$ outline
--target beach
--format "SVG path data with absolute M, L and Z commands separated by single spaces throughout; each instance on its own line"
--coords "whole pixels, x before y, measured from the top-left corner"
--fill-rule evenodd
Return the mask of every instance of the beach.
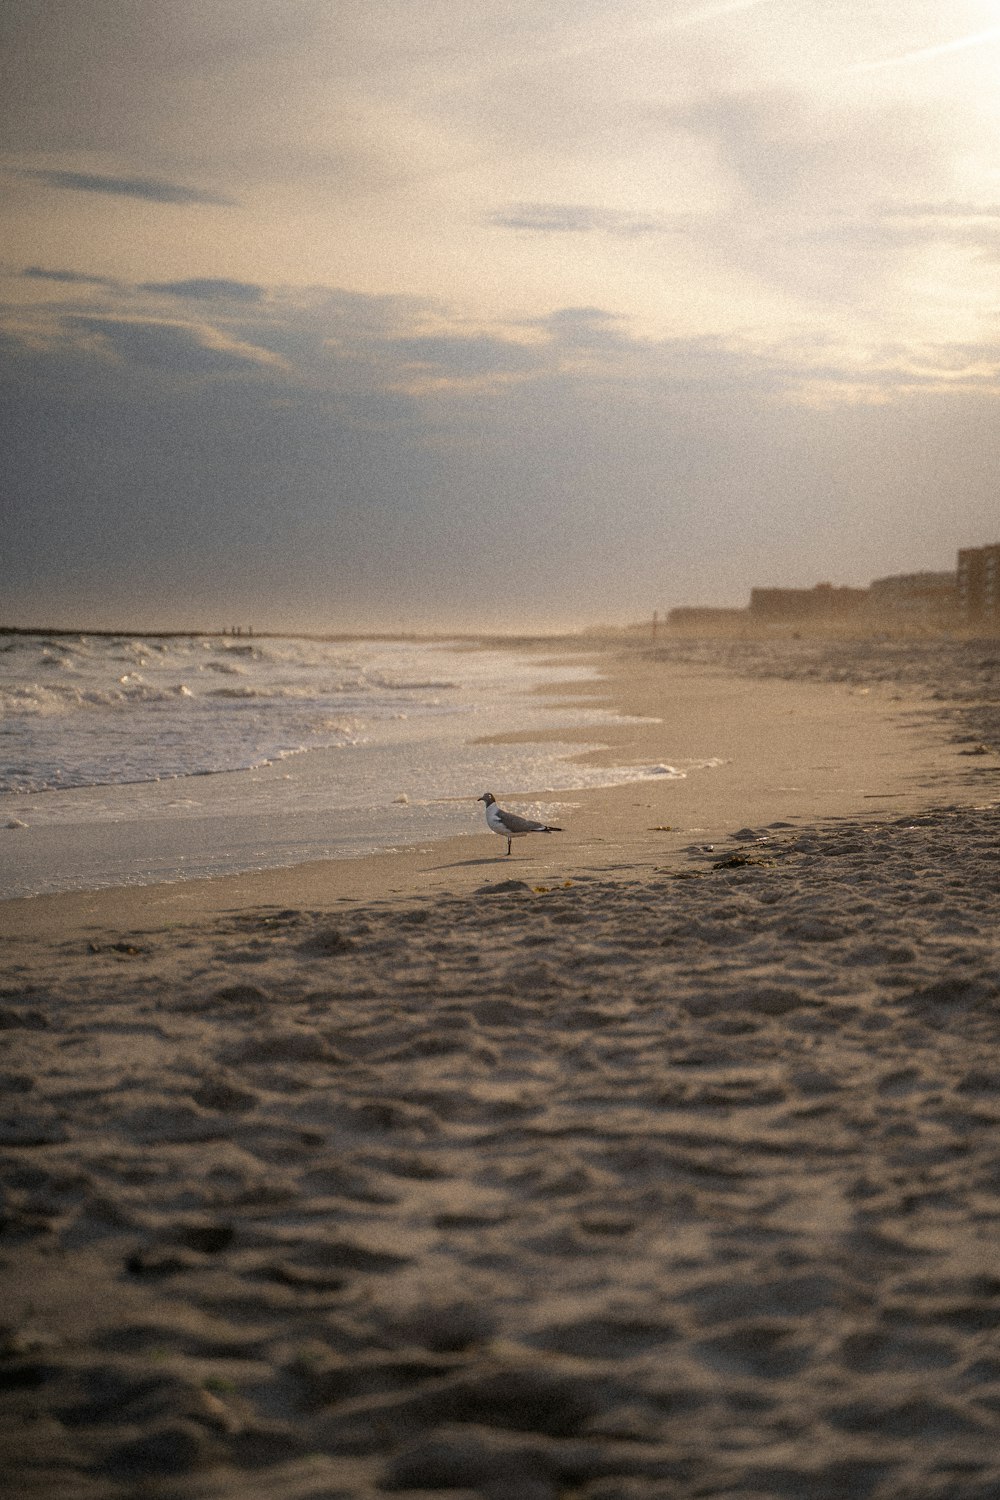
M 855 1500 L 989 1500 L 1000 1495 L 1000 1171 L 1000 866 L 995 644 L 778 643 L 732 647 L 609 642 L 558 648 L 599 668 L 563 691 L 614 710 L 586 764 L 699 765 L 698 773 L 562 791 L 511 787 L 513 811 L 537 809 L 563 830 L 506 846 L 487 831 L 468 787 L 469 832 L 381 853 L 198 880 L 58 893 L 1 903 L 3 1434 L 11 1496 L 376 1500 L 382 1494 L 462 1500 Z M 588 727 L 550 732 L 590 744 Z

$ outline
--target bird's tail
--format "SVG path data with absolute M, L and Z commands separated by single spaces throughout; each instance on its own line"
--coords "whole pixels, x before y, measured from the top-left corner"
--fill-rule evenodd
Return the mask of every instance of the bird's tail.
M 547 825 L 541 830 L 547 832 L 556 832 L 563 831 L 562 828 L 555 825 Z

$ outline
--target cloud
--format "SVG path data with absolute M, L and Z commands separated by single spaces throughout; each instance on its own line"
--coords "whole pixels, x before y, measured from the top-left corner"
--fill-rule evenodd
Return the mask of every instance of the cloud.
M 1000 43 L 1000 26 L 993 26 L 977 32 L 963 35 L 943 42 L 912 50 L 902 54 L 868 62 L 854 64 L 849 71 L 857 73 L 871 72 L 889 68 L 904 67 L 923 64 L 959 52 Z
M 737 295 L 758 300 L 763 289 L 780 300 L 779 323 L 789 328 L 788 307 L 797 303 L 798 316 L 815 327 L 832 316 L 839 326 L 855 317 L 858 339 L 879 338 L 877 330 L 912 325 L 932 299 L 913 297 L 912 286 L 926 283 L 927 267 L 920 260 L 937 247 L 944 254 L 932 274 L 964 278 L 967 258 L 962 239 L 975 249 L 973 238 L 942 214 L 935 225 L 909 217 L 907 204 L 946 202 L 960 194 L 955 163 L 962 146 L 960 125 L 915 99 L 841 96 L 801 88 L 768 86 L 706 89 L 698 98 L 658 110 L 665 143 L 700 152 L 713 197 L 703 212 L 674 220 L 677 247 L 688 254 L 696 288 L 710 274 L 732 278 Z
M 201 204 L 221 206 L 232 206 L 234 200 L 215 193 L 174 183 L 160 178 L 144 177 L 118 176 L 53 169 L 25 170 L 23 175 L 57 188 L 73 191 L 120 196 L 168 205 Z
M 631 344 L 624 322 L 618 315 L 596 307 L 566 307 L 556 311 L 541 321 L 556 346 L 569 350 L 611 352 Z
M 50 269 L 33 265 L 24 267 L 21 274 L 24 278 L 61 283 L 69 285 L 86 285 L 111 289 L 119 287 L 120 283 L 114 278 L 62 269 Z
M 235 340 L 221 329 L 160 322 L 79 315 L 66 321 L 84 335 L 97 335 L 102 347 L 130 365 L 181 375 L 225 375 L 240 374 L 281 363 L 274 354 L 264 349 Z
M 863 204 L 905 191 L 937 188 L 950 168 L 950 133 L 916 105 L 889 100 L 867 106 L 818 100 L 797 89 L 770 87 L 710 92 L 688 105 L 664 111 L 665 123 L 697 133 L 710 143 L 731 184 L 760 212 L 791 212 L 815 216 L 834 209 L 856 213 Z
M 867 234 L 873 242 L 880 240 L 892 244 L 968 248 L 994 259 L 1000 256 L 1000 205 L 980 205 L 943 201 L 939 203 L 890 204 L 885 206 L 877 220 L 857 227 L 857 234 Z
M 223 278 L 193 278 L 174 282 L 141 284 L 139 290 L 199 301 L 213 301 L 220 300 L 250 304 L 259 304 L 264 300 L 266 293 L 262 285 Z
M 519 203 L 490 214 L 485 222 L 496 227 L 542 234 L 575 234 L 598 233 L 627 238 L 670 232 L 677 225 L 671 219 L 581 204 Z
M 681 602 L 744 602 L 751 584 L 779 579 L 808 584 L 828 575 L 847 583 L 909 568 L 949 565 L 953 547 L 995 517 L 997 348 L 886 349 L 860 362 L 818 338 L 768 347 L 745 339 L 636 337 L 628 321 L 597 305 L 561 306 L 544 317 L 471 332 L 447 305 L 316 288 L 306 292 L 267 288 L 266 304 L 195 298 L 189 322 L 128 317 L 135 289 L 105 295 L 106 312 L 94 315 L 91 291 L 73 312 L 46 303 L 28 337 L 0 344 L 0 420 L 10 437 L 3 476 L 11 519 L 0 565 L 9 618 L 53 617 L 44 605 L 58 599 L 66 624 L 117 618 L 205 621 L 249 609 L 261 625 L 375 629 L 618 618 Z M 482 545 L 483 514 L 519 564 L 498 578 L 494 554 Z
M 751 389 L 767 400 L 796 405 L 807 392 L 810 399 L 852 400 L 867 386 L 886 394 L 967 370 L 993 369 L 992 338 L 978 357 L 974 340 L 947 346 L 928 340 L 856 348 L 827 332 L 802 329 L 789 336 L 699 334 L 651 337 L 611 308 L 587 304 L 559 306 L 545 316 L 498 321 L 470 332 L 461 313 L 433 299 L 368 295 L 331 288 L 283 288 L 211 278 L 179 282 L 105 285 L 84 277 L 79 299 L 10 309 L 5 321 L 10 335 L 38 351 L 76 352 L 82 363 L 76 378 L 89 382 L 82 365 L 97 360 L 109 379 L 114 368 L 128 379 L 145 371 L 183 382 L 193 375 L 220 381 L 257 377 L 294 402 L 309 390 L 342 404 L 361 397 L 369 414 L 401 391 L 419 396 L 445 388 L 473 393 L 514 383 L 538 386 L 551 379 L 594 377 L 653 390 L 718 391 Z M 889 256 L 909 247 L 951 242 L 994 253 L 999 242 L 993 216 L 982 221 L 931 215 L 926 220 L 887 213 L 880 219 L 839 220 L 836 235 L 842 266 L 852 253 L 869 267 L 875 252 Z M 825 253 L 824 228 L 806 220 L 787 244 L 811 264 Z M 173 317 L 158 296 L 191 302 Z
M 386 346 L 387 352 L 402 364 L 405 371 L 432 375 L 447 379 L 462 380 L 527 373 L 539 369 L 541 361 L 539 350 L 534 346 L 513 340 L 483 335 L 416 335 L 388 340 Z
M 966 203 L 946 200 L 939 202 L 896 204 L 887 205 L 884 211 L 887 217 L 941 219 L 957 221 L 967 221 L 1000 219 L 1000 204 Z

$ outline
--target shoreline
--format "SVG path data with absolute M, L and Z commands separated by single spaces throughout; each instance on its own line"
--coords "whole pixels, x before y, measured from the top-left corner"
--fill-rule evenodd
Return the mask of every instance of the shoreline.
M 73 741 L 39 735 L 39 756 L 46 768 L 37 779 L 12 762 L 10 791 L 0 795 L 0 898 L 214 876 L 359 854 L 459 833 L 464 823 L 455 797 L 475 784 L 528 785 L 528 777 L 558 786 L 594 776 L 569 777 L 564 765 L 573 745 L 535 741 L 534 726 L 595 720 L 591 740 L 597 743 L 603 712 L 583 700 L 534 692 L 548 680 L 587 675 L 591 656 L 552 659 L 550 650 L 498 652 L 488 645 L 387 653 L 368 641 L 369 651 L 335 660 L 332 679 L 325 678 L 327 648 L 305 661 L 313 700 L 297 677 L 303 663 L 261 644 L 263 667 L 171 659 L 149 687 L 155 707 L 143 716 L 141 683 L 136 749 L 129 751 L 128 721 L 111 689 L 111 712 L 97 716 L 97 747 L 87 763 L 87 708 L 78 727 L 85 748 L 81 773 Z M 489 733 L 518 725 L 517 749 L 486 749 Z M 89 695 L 76 685 L 72 661 L 54 697 L 64 691 L 73 709 Z M 204 733 L 204 746 L 174 750 L 190 717 Z M 184 711 L 159 713 L 159 704 L 177 698 Z M 154 749 L 159 718 L 168 749 Z M 31 764 L 31 735 L 28 731 L 21 759 Z M 213 720 L 215 700 L 224 700 L 221 724 Z M 227 673 L 223 689 L 215 687 L 216 672 Z M 60 756 L 67 757 L 66 786 Z
M 841 817 L 921 810 L 927 804 L 984 800 L 991 780 L 997 786 L 996 757 L 972 764 L 950 743 L 940 704 L 922 689 L 908 694 L 873 692 L 854 683 L 749 676 L 717 662 L 664 661 L 658 650 L 608 648 L 574 653 L 567 661 L 587 656 L 601 674 L 588 682 L 545 686 L 539 690 L 555 700 L 564 695 L 596 703 L 620 716 L 599 726 L 604 748 L 579 756 L 596 765 L 695 765 L 684 778 L 664 777 L 557 793 L 527 787 L 507 797 L 512 807 L 543 801 L 567 822 L 563 834 L 518 843 L 510 860 L 501 859 L 502 843 L 484 829 L 471 788 L 469 831 L 448 839 L 424 839 L 360 857 L 335 858 L 217 876 L 71 890 L 0 900 L 0 938 L 8 940 L 115 922 L 135 930 L 247 906 L 406 898 L 469 893 L 491 873 L 570 878 L 631 866 L 648 874 L 668 859 L 684 859 L 687 848 L 725 842 L 736 829 L 787 821 L 803 826 Z M 511 734 L 510 741 L 593 741 L 593 726 Z M 551 641 L 535 641 L 538 653 L 551 654 Z

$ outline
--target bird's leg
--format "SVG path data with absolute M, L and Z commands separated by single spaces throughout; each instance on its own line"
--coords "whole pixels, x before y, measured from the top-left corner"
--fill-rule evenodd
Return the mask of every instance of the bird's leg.
M 508 858 L 511 854 L 512 846 L 512 839 L 508 837 L 508 845 L 507 854 Z

